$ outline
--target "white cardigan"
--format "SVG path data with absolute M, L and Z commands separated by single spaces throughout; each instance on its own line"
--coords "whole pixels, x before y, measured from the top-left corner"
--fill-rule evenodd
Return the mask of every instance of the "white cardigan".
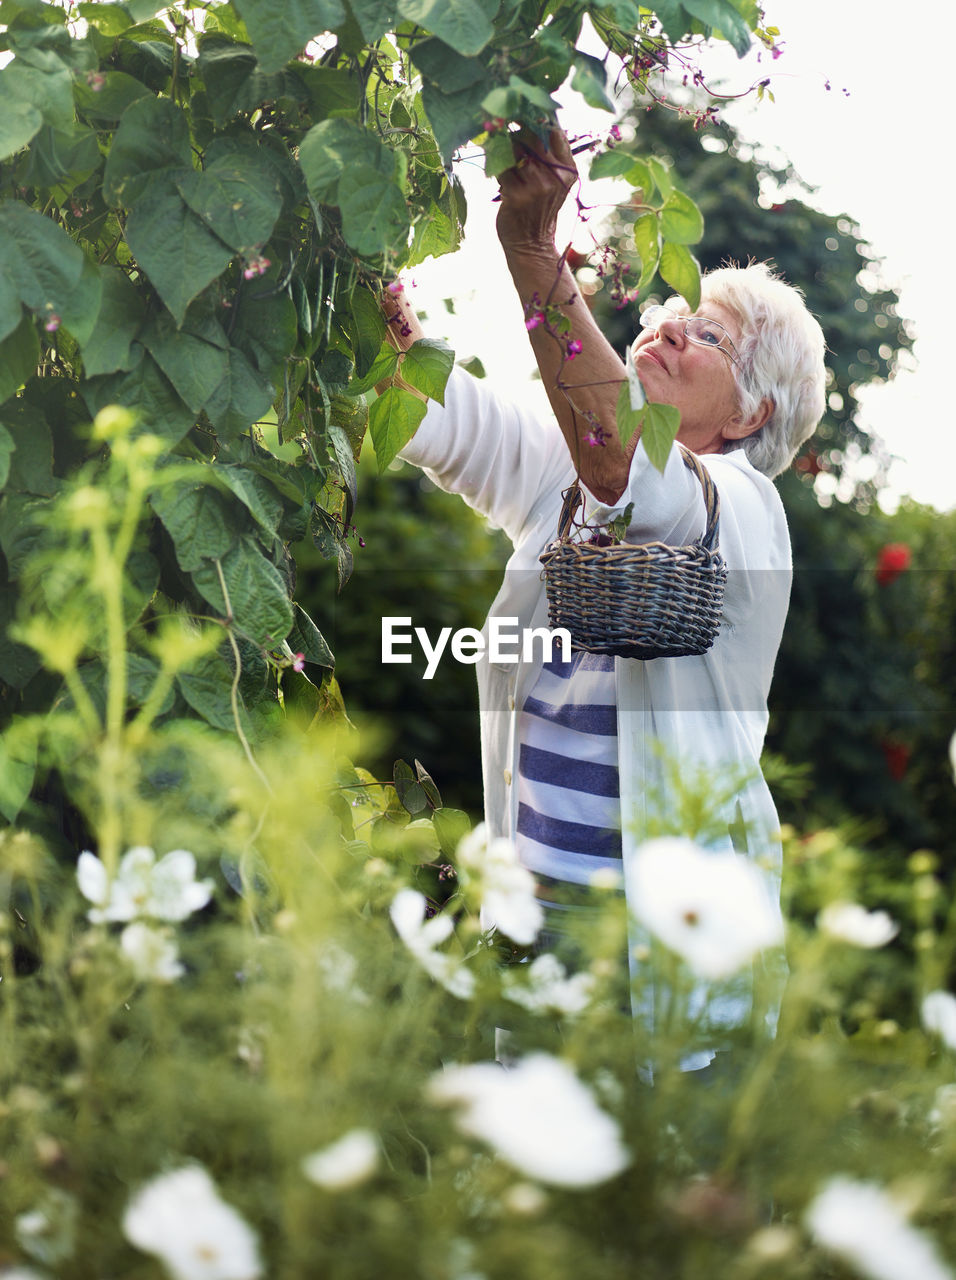
M 720 634 L 708 654 L 696 657 L 615 660 L 625 893 L 629 883 L 630 855 L 640 839 L 659 834 L 687 834 L 712 847 L 736 847 L 779 875 L 778 818 L 758 763 L 767 726 L 767 696 L 788 606 L 791 576 L 790 542 L 782 503 L 771 481 L 753 468 L 742 448 L 729 453 L 702 455 L 720 497 L 719 545 L 729 570 Z M 500 401 L 489 386 L 456 367 L 448 383 L 445 407 L 430 401 L 426 417 L 400 456 L 418 466 L 442 489 L 456 493 L 508 534 L 515 548 L 489 616 L 519 618 L 518 627 L 548 627 L 547 606 L 539 556 L 555 537 L 564 491 L 576 474 L 557 422 Z M 533 663 L 478 664 L 485 813 L 491 834 L 514 836 L 517 817 L 517 713 L 542 669 L 540 653 Z M 700 484 L 673 449 L 663 476 L 650 463 L 640 442 L 633 457 L 626 489 L 614 507 L 604 506 L 588 495 L 587 516 L 603 522 L 635 504 L 627 540 L 690 543 L 704 531 L 705 511 Z M 720 808 L 709 831 L 691 830 L 681 812 L 681 781 L 692 784 L 705 780 Z

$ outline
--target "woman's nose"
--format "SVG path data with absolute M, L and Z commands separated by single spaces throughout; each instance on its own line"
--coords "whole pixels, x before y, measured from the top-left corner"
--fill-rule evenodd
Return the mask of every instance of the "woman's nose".
M 684 334 L 684 320 L 674 316 L 665 316 L 656 326 L 657 334 L 675 345 L 683 344 Z

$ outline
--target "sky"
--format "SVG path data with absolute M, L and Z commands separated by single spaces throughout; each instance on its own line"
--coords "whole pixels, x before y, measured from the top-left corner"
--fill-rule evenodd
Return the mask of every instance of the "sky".
M 956 359 L 953 286 L 956 281 L 946 166 L 950 163 L 944 125 L 952 106 L 943 44 L 935 61 L 931 51 L 952 17 L 951 0 L 923 0 L 916 25 L 888 0 L 765 0 L 766 24 L 780 28 L 781 57 L 756 63 L 754 53 L 740 63 L 731 52 L 703 66 L 742 85 L 769 75 L 775 103 L 747 101 L 723 112 L 747 140 L 778 148 L 817 192 L 809 199 L 825 212 L 850 216 L 880 258 L 884 282 L 901 293 L 900 313 L 914 326 L 916 369 L 900 371 L 888 384 L 863 389 L 861 424 L 882 438 L 894 458 L 881 505 L 891 512 L 904 494 L 944 511 L 956 508 L 956 421 L 951 390 Z M 459 356 L 478 354 L 503 394 L 545 407 L 543 388 L 531 379 L 534 366 L 493 230 L 496 184 L 485 179 L 477 162 L 460 166 L 470 203 L 465 245 L 457 254 L 414 268 L 410 298 L 427 315 L 429 335 L 448 339 Z M 606 130 L 611 117 L 589 111 L 569 91 L 561 91 L 565 128 Z M 584 185 L 588 202 L 614 199 L 607 184 Z M 561 226 L 560 236 L 574 236 L 573 219 Z M 455 314 L 448 314 L 442 299 L 453 297 Z

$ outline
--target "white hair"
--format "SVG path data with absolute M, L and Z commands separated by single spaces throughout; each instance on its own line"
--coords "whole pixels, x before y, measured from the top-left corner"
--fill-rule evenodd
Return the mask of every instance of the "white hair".
M 807 309 L 802 292 L 776 275 L 766 263 L 754 263 L 745 267 L 727 266 L 706 273 L 702 279 L 702 310 L 710 301 L 728 309 L 739 323 L 742 337 L 736 345 L 741 365 L 734 365 L 741 410 L 745 419 L 755 414 L 765 396 L 773 402 L 773 411 L 765 425 L 741 442 L 732 442 L 728 448 L 743 447 L 753 467 L 772 478 L 785 470 L 817 426 L 825 410 L 825 339 L 820 325 Z

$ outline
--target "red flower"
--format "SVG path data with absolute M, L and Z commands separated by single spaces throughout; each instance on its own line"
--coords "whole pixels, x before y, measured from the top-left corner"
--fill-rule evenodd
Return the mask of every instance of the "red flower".
M 909 567 L 911 560 L 911 552 L 909 546 L 903 543 L 890 543 L 882 547 L 878 555 L 875 576 L 878 585 L 887 586 Z
M 911 750 L 906 744 L 884 738 L 879 744 L 884 756 L 888 770 L 892 778 L 899 783 L 905 775 L 910 758 Z

